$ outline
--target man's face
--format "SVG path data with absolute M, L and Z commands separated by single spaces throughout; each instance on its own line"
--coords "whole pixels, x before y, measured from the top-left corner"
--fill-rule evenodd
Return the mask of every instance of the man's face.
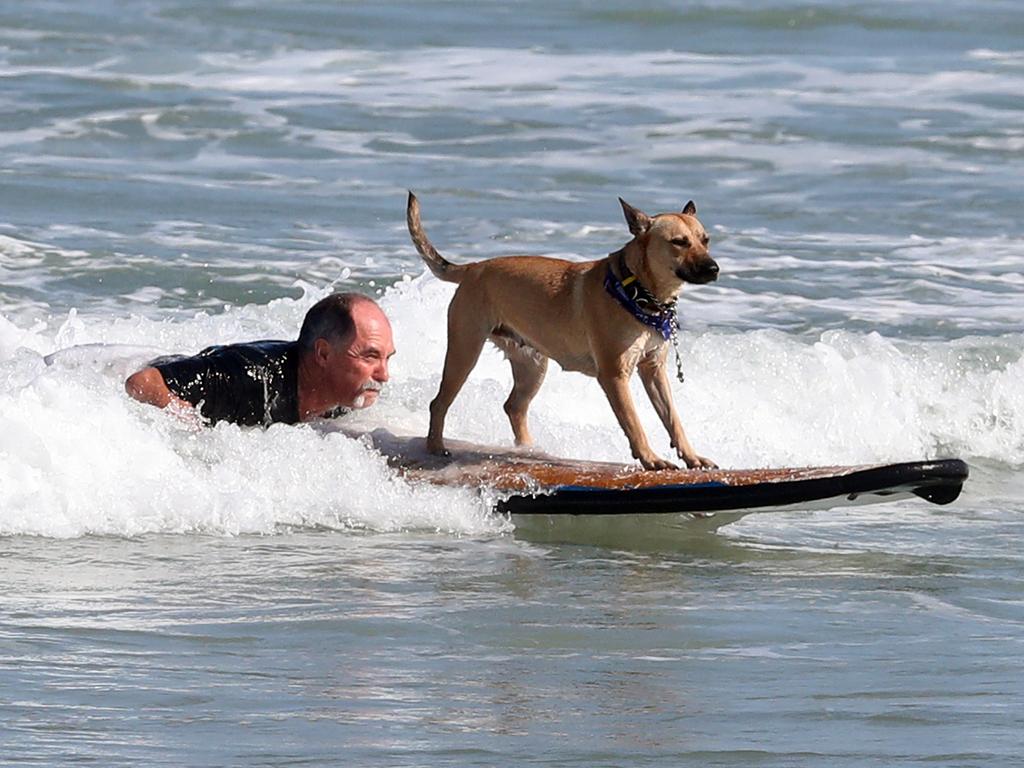
M 347 407 L 362 408 L 368 407 L 376 401 L 380 388 L 389 379 L 388 366 L 390 357 L 395 353 L 393 342 L 391 326 L 383 312 L 373 303 L 360 301 L 352 306 L 352 317 L 354 324 L 354 334 L 349 343 L 332 347 L 327 367 L 327 373 L 333 395 L 339 404 Z

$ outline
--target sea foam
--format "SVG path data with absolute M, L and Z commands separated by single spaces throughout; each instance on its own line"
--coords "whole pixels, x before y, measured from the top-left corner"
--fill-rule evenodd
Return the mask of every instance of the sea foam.
M 129 399 L 122 390 L 124 377 L 158 352 L 193 352 L 211 343 L 293 336 L 306 309 L 326 291 L 306 287 L 303 297 L 226 309 L 222 314 L 180 314 L 162 319 L 78 315 L 25 324 L 0 317 L 0 533 L 69 537 L 90 534 L 136 535 L 149 532 L 272 533 L 295 526 L 382 531 L 418 529 L 491 536 L 507 530 L 508 522 L 488 514 L 488 501 L 474 489 L 453 489 L 410 483 L 397 474 L 375 450 L 359 440 L 309 425 L 246 429 L 224 424 L 204 429 Z M 698 451 L 727 467 L 863 463 L 955 456 L 1013 466 L 1024 465 L 1024 366 L 1021 335 L 906 342 L 871 334 L 830 331 L 813 338 L 774 331 L 707 330 L 685 334 L 680 344 L 687 381 L 672 386 L 685 427 Z M 397 283 L 380 299 L 394 326 L 397 351 L 390 381 L 377 405 L 347 419 L 354 428 L 386 428 L 400 434 L 424 434 L 427 405 L 436 391 L 446 343 L 444 316 L 452 287 L 425 276 Z M 531 426 L 539 447 L 555 455 L 629 462 L 628 446 L 597 382 L 552 366 L 531 410 Z M 450 412 L 447 435 L 486 444 L 511 445 L 511 433 L 501 405 L 512 382 L 507 363 L 495 349 L 488 347 Z M 669 456 L 668 440 L 636 379 L 631 388 L 645 429 L 657 451 Z

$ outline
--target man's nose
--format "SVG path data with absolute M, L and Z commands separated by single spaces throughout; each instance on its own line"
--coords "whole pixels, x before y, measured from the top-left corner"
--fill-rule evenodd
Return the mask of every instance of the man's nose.
M 374 376 L 375 380 L 385 384 L 389 379 L 389 363 L 387 359 L 383 359 L 378 366 Z

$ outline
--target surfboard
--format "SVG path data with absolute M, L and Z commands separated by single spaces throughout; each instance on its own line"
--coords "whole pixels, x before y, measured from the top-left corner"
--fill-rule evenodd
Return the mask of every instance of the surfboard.
M 966 463 L 956 458 L 883 464 L 840 466 L 697 470 L 686 469 L 645 471 L 637 465 L 565 459 L 530 451 L 507 450 L 447 440 L 450 457 L 428 455 L 423 438 L 402 438 L 380 429 L 366 435 L 372 444 L 409 479 L 442 485 L 485 488 L 494 499 L 494 511 L 517 516 L 538 515 L 648 515 L 687 514 L 699 517 L 722 512 L 745 512 L 784 508 L 827 508 L 916 497 L 935 504 L 950 504 L 959 496 L 970 471 Z

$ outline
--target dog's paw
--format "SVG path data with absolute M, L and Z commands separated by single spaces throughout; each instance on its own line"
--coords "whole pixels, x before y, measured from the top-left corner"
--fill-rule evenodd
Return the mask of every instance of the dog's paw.
M 678 469 L 677 465 L 669 461 L 656 457 L 652 457 L 648 459 L 640 459 L 640 463 L 645 470 L 652 471 L 672 469 Z
M 709 459 L 699 456 L 694 456 L 692 460 L 686 460 L 687 467 L 691 469 L 717 469 L 718 465 Z
M 451 457 L 451 452 L 442 444 L 433 444 L 427 443 L 427 452 L 432 455 L 448 458 Z
M 677 454 L 683 461 L 689 469 L 717 469 L 718 465 L 709 459 L 698 455 L 692 451 L 688 453 L 678 448 L 676 450 Z

